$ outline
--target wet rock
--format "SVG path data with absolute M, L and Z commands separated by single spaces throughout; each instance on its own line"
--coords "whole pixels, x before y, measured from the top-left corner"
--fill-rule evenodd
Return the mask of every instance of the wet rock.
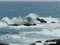
M 42 23 L 46 23 L 48 22 L 43 19 L 38 18 L 36 19 Z
M 55 22 L 50 22 L 53 23 L 57 23 Z
M 0 43 L 0 45 L 8 45 L 10 44 Z
M 42 41 L 34 41 L 37 43 L 42 43 Z
M 52 40 L 48 40 L 44 42 L 51 42 L 60 41 L 60 39 L 54 39 Z
M 22 25 L 29 26 L 35 26 L 37 24 L 31 24 L 27 23 Z
M 45 41 L 45 44 L 48 45 L 60 45 L 60 39 L 52 39 L 54 40 L 49 40 Z

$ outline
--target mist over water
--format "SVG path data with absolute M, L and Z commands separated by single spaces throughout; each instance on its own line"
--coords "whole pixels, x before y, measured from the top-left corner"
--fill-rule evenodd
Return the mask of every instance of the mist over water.
M 40 40 L 44 42 L 45 40 L 52 39 L 60 39 L 60 34 L 59 36 L 60 32 L 60 24 L 59 26 L 60 22 L 60 17 L 59 19 L 60 15 L 60 2 L 0 2 L 0 42 L 5 43 L 7 43 L 15 45 L 15 44 L 18 45 L 18 44 L 21 45 L 29 45 L 29 44 L 38 40 Z M 28 22 L 29 23 L 34 23 L 38 25 L 35 26 L 27 26 L 21 25 Z M 43 19 L 47 21 L 47 23 L 41 23 L 35 19 L 38 18 Z M 10 26 L 7 24 L 21 24 L 18 26 Z M 57 22 L 55 23 L 50 23 L 52 22 Z

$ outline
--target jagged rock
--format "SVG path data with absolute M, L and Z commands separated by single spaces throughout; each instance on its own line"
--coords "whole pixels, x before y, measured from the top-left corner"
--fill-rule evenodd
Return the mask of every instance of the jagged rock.
M 0 43 L 0 45 L 8 45 L 10 44 Z
M 42 23 L 46 23 L 48 22 L 43 19 L 38 18 L 36 19 Z
M 32 24 L 26 23 L 22 25 L 29 26 L 35 26 L 37 24 Z

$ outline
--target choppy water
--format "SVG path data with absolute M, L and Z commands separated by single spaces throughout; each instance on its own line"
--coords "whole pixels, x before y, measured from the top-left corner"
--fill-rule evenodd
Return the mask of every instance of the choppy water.
M 51 39 L 60 39 L 60 24 L 59 26 L 60 22 L 60 17 L 59 19 L 60 15 L 60 2 L 0 2 L 0 42 L 4 43 L 15 44 L 13 45 L 17 44 L 24 45 L 29 45 L 31 43 L 36 41 L 37 40 L 46 41 L 44 40 Z M 18 23 L 22 24 L 22 22 L 25 23 L 23 20 L 26 20 L 21 18 L 26 18 L 27 17 L 31 17 L 32 19 L 31 23 L 32 22 L 38 24 L 35 26 L 22 26 L 24 25 L 16 26 L 10 26 L 6 24 L 8 23 L 9 24 L 14 23 Z M 42 18 L 46 20 L 47 22 L 48 23 L 43 23 L 43 24 L 38 22 L 38 20 L 37 22 L 35 18 L 37 17 Z M 57 22 L 55 23 L 51 23 L 52 21 Z M 18 17 L 21 16 L 23 17 Z M 53 17 L 48 17 L 51 16 Z M 15 21 L 18 20 L 17 22 Z M 46 17 L 43 17 L 44 16 Z M 53 18 L 54 17 L 56 18 Z

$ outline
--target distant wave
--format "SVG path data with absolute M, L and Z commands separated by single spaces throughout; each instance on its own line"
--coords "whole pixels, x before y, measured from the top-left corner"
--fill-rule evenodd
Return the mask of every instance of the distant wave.
M 60 23 L 60 18 L 54 18 L 50 16 L 48 17 L 40 17 L 36 14 L 35 13 L 32 13 L 28 14 L 28 15 L 24 17 L 18 16 L 20 17 L 14 17 L 11 19 L 10 19 L 7 17 L 3 17 L 0 21 L 0 27 L 5 27 L 9 25 L 7 24 L 20 24 L 21 25 L 25 23 L 32 23 L 37 24 L 41 24 L 41 22 L 36 20 L 36 18 L 44 19 L 44 20 L 48 22 L 46 23 L 57 22 L 55 23 Z

